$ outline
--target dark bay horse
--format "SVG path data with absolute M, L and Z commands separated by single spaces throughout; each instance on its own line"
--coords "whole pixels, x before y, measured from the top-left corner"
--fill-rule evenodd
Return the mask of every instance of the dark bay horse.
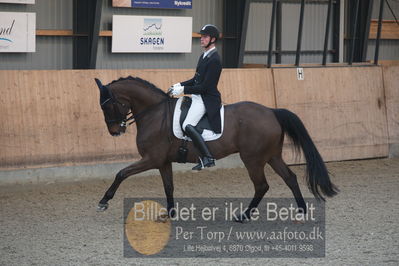
M 306 212 L 306 205 L 299 187 L 296 176 L 288 167 L 282 159 L 282 151 L 285 133 L 291 138 L 296 152 L 302 150 L 306 160 L 306 179 L 308 187 L 315 197 L 324 200 L 324 196 L 331 197 L 337 194 L 337 189 L 331 182 L 325 165 L 316 147 L 300 119 L 293 113 L 285 109 L 273 109 L 251 102 L 240 102 L 225 106 L 225 113 L 224 134 L 217 140 L 208 142 L 209 149 L 216 159 L 220 159 L 231 154 L 238 152 L 254 185 L 255 194 L 246 211 L 243 215 L 243 219 L 250 218 L 251 210 L 257 206 L 269 188 L 264 172 L 264 168 L 267 163 L 281 176 L 294 195 L 299 210 Z M 132 175 L 152 169 L 159 169 L 162 179 L 167 199 L 167 208 L 170 215 L 174 215 L 173 183 L 172 162 L 176 162 L 178 151 L 181 141 L 174 136 L 172 130 L 172 121 L 174 108 L 177 100 L 150 83 L 139 78 L 128 77 L 119 79 L 105 86 L 96 78 L 100 91 L 100 101 L 109 133 L 113 136 L 117 136 L 125 132 L 129 120 L 134 118 L 137 126 L 137 147 L 142 159 L 119 171 L 114 181 L 99 203 L 98 210 L 105 211 L 108 207 L 108 201 L 112 199 L 122 181 Z M 199 154 L 190 141 L 188 145 L 188 162 L 197 163 Z M 127 119 L 131 111 L 132 117 Z

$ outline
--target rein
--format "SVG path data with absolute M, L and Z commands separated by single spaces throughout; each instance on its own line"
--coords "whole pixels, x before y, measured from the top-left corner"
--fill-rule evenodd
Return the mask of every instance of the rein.
M 123 122 L 127 123 L 128 121 L 132 120 L 131 122 L 126 125 L 128 126 L 134 124 L 139 119 L 146 113 L 153 109 L 154 108 L 160 105 L 169 100 L 169 98 L 165 98 L 165 99 L 156 104 L 152 105 L 145 109 L 141 112 L 140 112 L 134 116 L 131 111 L 125 115 L 127 116 L 131 115 L 131 116 L 124 119 Z
M 171 99 L 172 98 L 168 97 L 156 104 L 152 105 L 135 115 L 134 116 L 132 112 L 130 107 L 130 111 L 126 114 L 124 116 L 120 110 L 119 106 L 126 108 L 127 106 L 116 99 L 110 89 L 107 87 L 110 97 L 100 104 L 102 109 L 105 104 L 111 101 L 111 103 L 114 107 L 114 110 L 116 114 L 117 118 L 113 120 L 107 120 L 104 122 L 109 123 L 119 123 L 120 127 L 124 127 L 126 128 L 131 125 L 135 123 L 145 114 L 154 108 Z

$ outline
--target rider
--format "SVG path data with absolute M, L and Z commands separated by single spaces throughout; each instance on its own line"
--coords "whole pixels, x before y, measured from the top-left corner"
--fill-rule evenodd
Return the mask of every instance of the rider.
M 197 66 L 195 75 L 192 79 L 173 85 L 171 89 L 172 95 L 178 95 L 182 93 L 187 94 L 191 94 L 192 103 L 185 120 L 183 124 L 183 128 L 185 132 L 192 140 L 195 146 L 201 155 L 199 164 L 192 168 L 199 171 L 205 167 L 210 167 L 215 166 L 215 160 L 209 150 L 200 133 L 194 128 L 205 114 L 207 114 L 211 129 L 216 133 L 221 133 L 221 122 L 220 118 L 221 96 L 217 86 L 222 69 L 221 61 L 215 45 L 219 37 L 219 31 L 217 27 L 208 23 L 200 30 L 201 38 L 201 46 L 205 51 L 200 57 Z

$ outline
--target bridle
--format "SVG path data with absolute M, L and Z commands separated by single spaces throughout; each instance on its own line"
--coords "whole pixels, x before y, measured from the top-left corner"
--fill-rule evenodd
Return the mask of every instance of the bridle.
M 142 117 L 142 116 L 153 108 L 161 104 L 170 99 L 170 93 L 168 93 L 168 97 L 164 100 L 145 109 L 141 112 L 135 115 L 133 115 L 131 108 L 126 105 L 115 98 L 111 90 L 106 86 L 103 86 L 108 90 L 109 98 L 103 101 L 100 105 L 103 111 L 105 110 L 105 104 L 109 103 L 110 102 L 112 104 L 115 115 L 115 119 L 104 119 L 107 124 L 115 123 L 113 124 L 119 124 L 119 126 L 126 129 L 129 126 L 133 124 L 138 121 L 138 119 Z M 126 108 L 130 109 L 128 113 L 124 114 L 119 110 L 122 108 Z
M 115 119 L 105 119 L 106 124 L 116 123 L 114 124 L 119 124 L 120 127 L 125 127 L 125 128 L 129 125 L 133 124 L 135 122 L 135 118 L 132 113 L 132 112 L 129 106 L 129 111 L 127 114 L 123 114 L 120 110 L 121 108 L 119 107 L 126 108 L 126 104 L 122 103 L 114 97 L 114 96 L 111 90 L 106 86 L 103 86 L 107 89 L 109 96 L 109 98 L 102 102 L 100 105 L 103 111 L 105 110 L 105 104 L 109 103 L 110 102 L 112 104 L 114 113 L 115 113 Z M 129 123 L 127 123 L 131 120 L 133 120 Z

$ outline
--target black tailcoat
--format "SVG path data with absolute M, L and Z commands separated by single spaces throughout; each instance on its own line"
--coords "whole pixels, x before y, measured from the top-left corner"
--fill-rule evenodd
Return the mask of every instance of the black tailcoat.
M 208 54 L 204 59 L 203 57 L 203 53 L 200 57 L 197 66 L 195 76 L 191 79 L 181 83 L 182 86 L 184 86 L 184 94 L 199 94 L 202 98 L 206 109 L 206 113 L 213 131 L 216 133 L 221 133 L 221 122 L 220 115 L 221 99 L 221 95 L 217 88 L 218 83 L 222 70 L 222 66 L 219 54 L 217 53 L 216 49 Z

